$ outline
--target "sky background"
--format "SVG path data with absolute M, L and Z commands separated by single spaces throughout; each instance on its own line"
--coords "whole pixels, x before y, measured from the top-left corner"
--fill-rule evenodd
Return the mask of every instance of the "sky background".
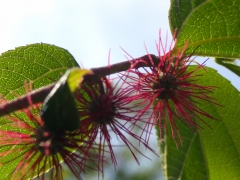
M 67 0 L 43 0 L 39 1 L 33 0 L 22 0 L 20 1 L 12 0 L 0 1 L 0 25 L 1 29 L 0 38 L 0 51 L 1 53 L 19 46 L 42 42 L 56 45 L 66 49 L 72 54 L 79 63 L 82 63 L 85 68 L 104 66 L 108 64 L 108 53 L 111 48 L 111 63 L 120 62 L 127 59 L 124 57 L 125 53 L 119 48 L 120 46 L 134 57 L 139 57 L 145 54 L 144 41 L 150 53 L 157 54 L 155 43 L 158 37 L 158 32 L 161 28 L 163 38 L 168 31 L 169 40 L 171 37 L 168 20 L 168 10 L 170 6 L 170 1 L 164 0 L 153 0 L 150 2 L 143 0 L 125 0 L 117 1 L 103 0 L 99 1 L 95 0 L 89 0 L 85 2 L 77 0 L 65 1 Z M 206 64 L 216 69 L 223 75 L 229 77 L 233 84 L 240 90 L 240 83 L 238 83 L 238 77 L 224 68 L 214 63 L 213 59 L 209 59 Z M 201 58 L 202 61 L 207 58 Z
M 111 64 L 126 60 L 124 52 L 119 48 L 120 46 L 135 58 L 147 54 L 143 44 L 145 43 L 148 49 L 149 53 L 157 54 L 155 42 L 158 38 L 158 32 L 161 27 L 163 38 L 168 32 L 169 40 L 171 36 L 168 20 L 168 10 L 170 6 L 170 1 L 166 0 L 154 0 L 150 1 L 140 0 L 123 0 L 119 1 L 103 0 L 90 0 L 86 1 L 74 0 L 69 1 L 63 0 L 43 0 L 39 1 L 31 0 L 9 0 L 5 1 L 0 1 L 0 25 L 1 29 L 0 38 L 0 51 L 1 53 L 19 46 L 42 42 L 59 46 L 66 49 L 74 56 L 76 60 L 86 68 L 90 68 L 108 65 L 108 53 L 111 48 Z M 211 67 L 218 70 L 223 76 L 227 76 L 238 89 L 240 89 L 239 78 L 229 71 L 213 62 L 213 59 L 209 59 L 206 64 Z M 138 166 L 138 171 L 142 170 L 142 166 Z M 208 58 L 201 58 L 200 62 Z M 156 147 L 156 141 L 152 141 L 154 142 Z

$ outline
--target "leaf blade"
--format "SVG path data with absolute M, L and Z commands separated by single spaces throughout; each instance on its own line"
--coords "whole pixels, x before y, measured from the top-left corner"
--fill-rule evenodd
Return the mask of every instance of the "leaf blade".
M 238 170 L 240 167 L 240 134 L 239 136 L 240 123 L 238 122 L 240 109 L 237 105 L 240 101 L 240 96 L 238 90 L 232 86 L 230 82 L 224 78 L 211 68 L 207 68 L 207 73 L 201 70 L 204 76 L 200 77 L 198 81 L 202 85 L 208 85 L 221 87 L 214 91 L 214 92 L 211 96 L 217 99 L 219 103 L 225 107 L 216 106 L 208 103 L 200 103 L 199 107 L 208 113 L 214 116 L 217 120 L 213 121 L 204 118 L 202 118 L 211 128 L 207 127 L 204 123 L 198 120 L 198 124 L 204 129 L 199 129 L 197 135 L 184 124 L 176 120 L 176 123 L 183 138 L 183 145 L 176 149 L 174 140 L 172 138 L 169 134 L 165 134 L 164 139 L 165 144 L 160 144 L 161 153 L 165 155 L 162 161 L 165 172 L 166 179 L 208 179 L 212 180 L 217 179 L 237 179 L 240 177 L 240 173 Z M 182 169 L 182 171 L 177 171 L 178 169 Z
M 16 98 L 21 95 L 26 94 L 26 90 L 24 86 L 25 81 L 32 82 L 34 88 L 38 88 L 46 85 L 51 84 L 58 80 L 65 71 L 71 67 L 77 67 L 79 66 L 73 56 L 66 50 L 60 47 L 53 45 L 42 43 L 36 43 L 38 44 L 33 44 L 16 48 L 15 50 L 11 50 L 4 53 L 0 56 L 0 67 L 1 71 L 0 76 L 0 94 L 4 96 L 7 100 L 11 100 Z M 9 179 L 17 166 L 23 158 L 21 154 L 22 152 L 20 148 L 24 149 L 25 145 L 13 145 L 7 146 L 2 145 L 0 148 L 0 153 L 6 153 L 10 147 L 13 151 L 1 158 L 1 163 L 5 163 L 0 165 L 0 179 Z M 0 117 L 0 126 L 1 130 L 14 131 L 21 132 L 24 130 L 22 129 L 10 127 L 12 122 L 6 117 Z M 32 122 L 26 114 L 19 112 L 17 112 L 18 117 L 32 125 Z M 51 165 L 47 165 L 46 170 L 50 168 Z M 24 132 L 27 134 L 31 134 L 34 132 Z M 39 112 L 34 112 L 37 117 Z
M 0 69 L 3 71 L 0 75 L 0 93 L 9 100 L 16 98 L 16 95 L 20 95 L 25 94 L 24 81 L 32 82 L 35 89 L 39 88 L 45 85 L 51 84 L 60 78 L 63 73 L 70 67 L 77 67 L 79 66 L 73 56 L 66 50 L 57 46 L 43 43 L 36 43 L 38 44 L 33 44 L 16 48 L 15 50 L 10 50 L 1 54 L 0 59 Z
M 203 56 L 225 57 L 232 58 L 240 58 L 240 17 L 239 13 L 240 9 L 240 0 L 221 0 L 219 1 L 215 0 L 203 1 L 189 0 L 183 1 L 183 3 L 179 5 L 180 1 L 174 0 L 176 1 L 172 1 L 171 7 L 169 12 L 170 16 L 170 21 L 172 33 L 175 28 L 178 28 L 177 41 L 173 53 L 177 53 L 178 48 L 182 50 L 187 40 L 188 42 L 188 49 L 185 54 L 192 54 L 192 53 Z M 192 5 L 185 6 L 185 4 L 190 4 Z M 183 17 L 182 19 L 179 17 Z

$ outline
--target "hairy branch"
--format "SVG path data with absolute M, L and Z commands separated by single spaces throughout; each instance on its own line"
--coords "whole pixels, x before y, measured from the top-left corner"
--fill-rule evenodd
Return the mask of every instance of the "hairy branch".
M 145 55 L 139 58 L 128 61 L 126 61 L 119 63 L 114 64 L 109 67 L 107 66 L 102 67 L 98 68 L 92 68 L 91 70 L 93 71 L 94 75 L 87 75 L 84 77 L 85 81 L 96 81 L 100 78 L 104 77 L 108 75 L 124 71 L 126 71 L 131 68 L 136 68 L 145 67 L 151 62 L 149 62 L 151 57 L 152 62 L 156 64 L 159 62 L 159 58 L 155 55 L 149 54 L 150 55 Z M 56 83 L 49 85 L 48 85 L 33 91 L 26 95 L 20 97 L 7 103 L 2 105 L 0 108 L 0 117 L 20 109 L 26 108 L 30 105 L 29 104 L 27 96 L 30 96 L 31 99 L 34 104 L 37 103 L 43 102 L 46 97 L 50 92 L 54 86 L 55 84 Z M 144 63 L 139 60 L 142 60 L 148 63 Z M 137 64 L 135 63 L 138 62 Z

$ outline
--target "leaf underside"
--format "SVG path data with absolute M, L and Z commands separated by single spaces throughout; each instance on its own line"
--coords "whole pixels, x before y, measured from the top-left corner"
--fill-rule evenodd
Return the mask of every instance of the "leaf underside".
M 33 44 L 16 48 L 15 50 L 10 50 L 1 54 L 0 59 L 0 67 L 1 71 L 0 78 L 0 94 L 4 96 L 7 100 L 11 100 L 16 98 L 21 95 L 26 94 L 26 90 L 24 86 L 24 82 L 31 82 L 33 86 L 33 89 L 37 89 L 41 87 L 55 82 L 64 74 L 66 70 L 72 67 L 79 67 L 79 66 L 73 56 L 66 50 L 57 46 L 43 43 L 39 43 L 37 44 Z M 0 146 L 0 152 L 5 152 L 11 148 L 13 152 L 1 158 L 0 165 L 0 179 L 9 179 L 17 166 L 23 157 L 23 155 L 17 158 L 22 151 L 20 149 L 21 145 L 14 146 Z M 21 132 L 25 130 L 19 129 L 13 129 L 10 125 L 10 120 L 3 117 L 0 120 L 0 129 Z M 31 123 L 25 113 L 17 113 L 20 118 Z M 1 164 L 7 160 L 10 162 L 6 164 Z M 46 169 L 50 169 L 50 165 L 46 165 Z M 23 132 L 26 133 L 34 133 L 32 132 Z M 34 162 L 34 157 L 31 161 Z
M 79 67 L 79 66 L 73 56 L 66 50 L 57 46 L 43 43 L 33 44 L 16 48 L 15 50 L 10 50 L 1 54 L 0 59 L 0 67 L 1 71 L 0 78 L 0 92 L 3 96 L 9 100 L 15 99 L 17 95 L 18 96 L 26 93 L 24 86 L 24 82 L 30 82 L 33 84 L 33 88 L 37 89 L 43 86 L 56 82 L 65 72 L 65 71 L 71 67 Z
M 219 75 L 215 69 L 207 68 L 207 72 L 203 70 L 198 71 L 197 74 L 202 74 L 204 75 L 199 77 L 197 82 L 202 85 L 219 87 L 211 94 L 211 97 L 216 98 L 218 103 L 224 106 L 224 107 L 211 104 L 207 102 L 199 102 L 199 107 L 206 112 L 218 120 L 210 120 L 204 117 L 201 118 L 211 127 L 209 127 L 199 120 L 196 122 L 203 128 L 198 130 L 198 133 L 193 132 L 187 125 L 175 119 L 176 123 L 183 138 L 183 142 L 177 150 L 174 140 L 172 139 L 170 131 L 167 133 L 165 132 L 163 141 L 160 145 L 161 154 L 162 154 L 161 158 L 163 165 L 163 169 L 166 179 L 170 179 L 174 180 L 181 179 L 188 180 L 197 179 L 201 180 L 204 179 L 208 180 L 223 179 L 240 179 L 240 137 L 239 133 L 240 127 L 239 116 L 240 108 L 239 104 L 240 100 L 240 95 L 238 91 L 230 82 L 220 75 Z M 159 136 L 159 130 L 157 135 Z

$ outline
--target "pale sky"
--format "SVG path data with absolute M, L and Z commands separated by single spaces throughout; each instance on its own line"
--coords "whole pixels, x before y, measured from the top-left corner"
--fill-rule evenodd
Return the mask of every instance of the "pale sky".
M 111 48 L 111 64 L 126 60 L 124 52 L 118 47 L 120 46 L 134 57 L 139 57 L 146 54 L 144 41 L 150 53 L 157 54 L 155 42 L 158 38 L 158 32 L 161 27 L 163 37 L 168 32 L 169 38 L 171 34 L 168 22 L 168 11 L 170 4 L 170 0 L 153 0 L 149 1 L 143 0 L 122 0 L 118 1 L 108 0 L 87 0 L 87 1 L 73 0 L 69 1 L 65 0 L 9 0 L 5 1 L 0 1 L 0 25 L 1 29 L 0 38 L 0 53 L 1 53 L 19 46 L 42 42 L 59 46 L 68 50 L 75 58 L 79 63 L 83 64 L 85 68 L 104 66 L 108 64 L 108 53 Z M 229 71 L 213 62 L 213 59 L 208 59 L 207 66 L 213 67 L 221 72 L 221 74 L 230 76 L 232 83 L 240 89 L 239 78 Z M 202 58 L 204 61 L 206 58 Z
M 170 38 L 168 19 L 168 10 L 170 5 L 170 1 L 164 0 L 154 0 L 150 1 L 140 0 L 123 0 L 119 1 L 103 0 L 100 1 L 94 0 L 83 1 L 75 0 L 68 1 L 64 0 L 43 0 L 39 1 L 35 0 L 9 0 L 7 1 L 0 1 L 0 25 L 1 29 L 0 38 L 0 53 L 4 52 L 10 49 L 28 44 L 38 43 L 42 42 L 56 45 L 66 49 L 73 55 L 78 62 L 83 64 L 85 68 L 99 67 L 107 64 L 108 53 L 111 48 L 111 63 L 120 62 L 125 60 L 124 53 L 119 47 L 119 45 L 134 57 L 139 57 L 145 54 L 144 41 L 150 53 L 157 54 L 155 43 L 158 37 L 158 30 L 161 28 L 163 36 L 168 32 Z M 230 76 L 232 83 L 240 89 L 239 78 L 230 72 L 219 66 L 210 59 L 207 63 L 208 66 L 218 69 L 221 74 Z M 204 60 L 207 58 L 201 58 Z

